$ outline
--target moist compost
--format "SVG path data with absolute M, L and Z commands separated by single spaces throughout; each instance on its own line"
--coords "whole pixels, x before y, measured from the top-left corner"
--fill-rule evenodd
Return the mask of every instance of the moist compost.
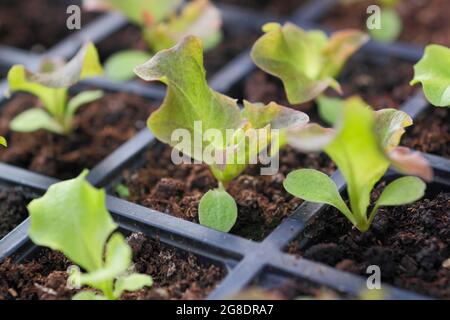
M 5 236 L 23 221 L 28 217 L 27 204 L 34 198 L 31 192 L 21 187 L 15 187 L 11 188 L 7 187 L 8 188 L 0 188 L 0 240 Z
M 139 97 L 123 93 L 106 93 L 104 97 L 99 100 L 81 107 L 75 117 L 75 131 L 68 136 L 57 135 L 43 130 L 30 133 L 10 132 L 9 127 L 10 121 L 19 113 L 31 107 L 41 105 L 35 97 L 25 94 L 19 94 L 3 106 L 0 115 L 0 135 L 6 136 L 8 143 L 8 148 L 0 148 L 0 161 L 8 163 L 36 172 L 61 179 L 67 179 L 75 177 L 85 168 L 92 168 L 135 134 L 140 129 L 144 128 L 147 117 L 157 106 Z
M 415 121 L 413 126 L 408 129 L 406 134 L 402 140 L 402 144 L 411 148 L 422 152 L 429 153 L 445 157 L 450 159 L 450 114 L 448 108 L 442 108 L 430 107 L 419 119 Z
M 450 193 L 441 190 L 434 196 L 427 195 L 424 199 L 410 205 L 380 209 L 369 231 L 362 233 L 355 229 L 342 214 L 332 207 L 311 220 L 300 238 L 290 245 L 288 252 L 329 265 L 338 269 L 367 277 L 366 270 L 369 265 L 379 265 L 383 281 L 395 286 L 433 297 L 446 299 L 450 298 L 450 269 L 448 265 L 450 257 Z M 376 199 L 382 190 L 379 186 L 374 193 Z
M 285 0 L 281 1 L 273 0 L 249 0 L 245 1 L 235 0 L 218 0 L 217 2 L 225 4 L 230 4 L 239 6 L 254 10 L 263 11 L 269 14 L 276 15 L 288 15 L 294 13 L 294 11 L 298 9 L 308 1 L 304 0 Z
M 54 45 L 70 34 L 79 30 L 69 30 L 66 25 L 66 21 L 69 16 L 66 12 L 68 5 L 58 1 L 42 0 L 23 1 L 11 0 L 2 0 L 0 3 L 0 44 L 12 46 L 27 50 L 32 50 L 36 52 L 43 52 L 50 47 Z M 81 19 L 81 24 L 82 28 L 91 20 L 96 16 L 94 14 L 82 12 Z M 71 1 L 71 4 L 80 5 L 81 1 Z
M 225 28 L 224 31 L 224 37 L 220 44 L 215 48 L 205 53 L 204 62 L 205 67 L 208 76 L 210 76 L 222 68 L 231 60 L 253 44 L 256 40 L 258 36 L 256 33 L 248 30 L 239 30 L 238 34 L 230 32 Z M 101 60 L 104 61 L 114 53 L 124 50 L 135 49 L 135 50 L 148 51 L 149 49 L 143 37 L 139 27 L 131 25 L 127 25 L 127 26 L 99 43 L 97 46 Z
M 413 93 L 416 89 L 410 86 L 408 82 L 413 76 L 413 67 L 410 63 L 396 59 L 377 59 L 366 57 L 354 56 L 348 61 L 339 78 L 340 83 L 345 97 L 355 95 L 359 95 L 375 109 L 392 108 L 399 108 Z M 245 82 L 243 88 L 243 93 L 236 92 L 238 97 L 243 97 L 248 100 L 254 102 L 258 101 L 267 103 L 271 101 L 276 101 L 282 105 L 289 106 L 282 82 L 278 79 L 259 70 L 251 74 Z M 307 112 L 313 107 L 312 103 L 308 103 L 301 106 L 295 106 Z M 337 95 L 330 90 L 327 94 L 332 95 Z
M 166 247 L 157 240 L 150 239 L 139 233 L 134 233 L 127 239 L 133 251 L 134 271 L 151 275 L 155 284 L 150 288 L 146 288 L 136 292 L 126 292 L 121 299 L 130 300 L 157 299 L 203 299 L 210 292 L 225 275 L 225 271 L 220 267 L 202 262 L 197 256 Z M 67 268 L 73 264 L 61 254 L 47 249 L 42 249 L 34 259 L 20 263 L 15 263 L 10 259 L 5 260 L 0 266 L 0 300 L 61 300 L 70 299 L 78 291 L 67 288 Z
M 400 37 L 401 41 L 412 43 L 419 45 L 424 45 L 432 43 L 450 46 L 450 20 L 447 13 L 450 12 L 450 2 L 447 0 L 409 0 L 407 1 L 398 1 L 398 5 L 397 9 L 403 21 L 403 31 Z M 365 28 L 368 16 L 366 12 L 367 7 L 375 2 L 368 0 L 363 2 L 355 3 L 348 5 L 339 4 L 326 15 L 322 21 L 324 25 L 335 29 L 356 28 L 361 29 Z
M 217 187 L 217 182 L 206 165 L 202 164 L 189 164 L 173 165 L 171 158 L 171 148 L 167 146 L 157 143 L 147 153 L 143 162 L 143 166 L 135 170 L 126 170 L 123 175 L 123 184 L 128 187 L 130 195 L 126 200 L 190 221 L 198 223 L 198 205 L 203 195 L 208 191 Z M 261 176 L 258 164 L 247 168 L 244 173 L 231 182 L 227 190 L 234 198 L 238 206 L 238 220 L 231 233 L 239 235 L 252 240 L 261 240 L 271 231 L 300 204 L 301 200 L 295 198 L 283 190 L 282 183 L 288 173 L 296 169 L 305 168 L 314 168 L 330 174 L 334 171 L 334 164 L 323 154 L 303 154 L 296 152 L 291 147 L 285 147 L 280 153 L 280 170 L 276 175 L 268 176 Z

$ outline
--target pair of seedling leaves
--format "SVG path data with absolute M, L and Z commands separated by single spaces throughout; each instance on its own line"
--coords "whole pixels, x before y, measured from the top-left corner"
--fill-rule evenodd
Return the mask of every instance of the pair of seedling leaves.
M 132 269 L 132 250 L 122 235 L 115 231 L 117 227 L 107 209 L 104 189 L 99 190 L 90 185 L 85 178 L 88 173 L 87 169 L 77 178 L 52 185 L 43 197 L 34 200 L 28 205 L 31 221 L 29 232 L 30 239 L 37 245 L 47 247 L 61 252 L 78 266 L 70 268 L 69 281 L 74 288 L 85 286 L 95 289 L 96 291 L 88 290 L 79 292 L 72 299 L 87 300 L 118 300 L 125 291 L 135 291 L 147 286 L 151 286 L 153 282 L 149 275 L 134 273 Z M 86 273 L 80 272 L 80 266 Z
M 43 63 L 39 72 L 34 73 L 29 71 L 22 65 L 15 65 L 9 70 L 8 77 L 9 90 L 8 94 L 18 91 L 28 92 L 38 97 L 44 108 L 37 107 L 29 109 L 23 112 L 14 118 L 10 124 L 11 130 L 22 132 L 30 132 L 44 129 L 59 134 L 70 134 L 74 128 L 74 116 L 76 112 L 81 106 L 99 99 L 103 96 L 103 92 L 98 90 L 88 91 L 84 91 L 69 99 L 69 87 L 86 78 L 98 76 L 103 72 L 95 46 L 91 43 L 87 43 L 79 51 L 72 60 L 65 64 L 54 60 L 48 60 Z
M 205 150 L 218 157 L 207 163 L 219 183 L 219 188 L 206 193 L 200 201 L 199 216 L 201 224 L 227 233 L 237 221 L 237 207 L 235 201 L 225 190 L 226 185 L 246 168 L 250 159 L 270 145 L 270 155 L 274 156 L 282 146 L 288 143 L 303 150 L 333 142 L 333 147 L 327 148 L 337 164 L 345 173 L 352 192 L 350 197 L 359 199 L 352 209 L 356 212 L 354 219 L 346 210 L 345 215 L 364 232 L 370 223 L 369 218 L 362 219 L 371 190 L 392 163 L 405 171 L 431 178 L 431 174 L 426 162 L 416 154 L 410 154 L 406 149 L 396 148 L 406 125 L 411 125 L 411 120 L 405 113 L 391 109 L 385 110 L 376 118 L 381 120 L 375 124 L 375 114 L 360 100 L 356 98 L 338 109 L 344 111 L 344 126 L 339 130 L 327 130 L 315 125 L 306 125 L 309 120 L 307 115 L 299 111 L 281 106 L 273 102 L 267 105 L 245 101 L 243 111 L 239 110 L 236 101 L 212 90 L 208 86 L 203 65 L 201 40 L 190 35 L 173 48 L 161 51 L 145 64 L 135 68 L 136 74 L 146 81 L 160 81 L 168 86 L 166 97 L 161 107 L 149 117 L 148 126 L 159 140 L 170 145 L 193 159 L 201 161 Z M 287 93 L 296 96 L 309 95 L 309 91 L 301 90 L 307 80 L 311 83 L 310 90 L 318 80 L 304 77 L 295 78 L 300 70 L 286 59 L 280 61 L 265 59 L 266 65 L 294 75 L 283 82 L 302 79 Z M 329 70 L 339 70 L 353 46 L 334 44 L 333 48 L 346 48 L 327 63 L 316 65 Z M 419 197 L 423 194 L 424 184 L 417 178 L 409 177 L 407 181 L 412 190 L 410 199 Z M 251 128 L 263 134 L 259 136 L 257 147 L 250 148 L 246 142 Z M 201 121 L 203 130 L 215 129 L 218 134 L 205 138 L 195 125 L 195 121 Z M 331 77 L 318 77 L 326 84 L 317 86 L 323 91 L 326 85 L 336 85 Z M 173 133 L 182 128 L 190 134 L 181 138 L 174 138 Z M 285 40 L 277 38 L 271 38 L 273 44 L 268 50 L 277 50 L 278 45 Z M 231 129 L 234 133 L 231 142 L 215 138 L 227 136 L 226 131 Z M 271 24 L 268 31 L 280 33 L 281 26 Z M 195 145 L 197 133 L 203 138 L 202 145 Z M 287 55 L 305 51 L 287 49 Z M 322 187 L 314 185 L 315 192 L 320 192 Z M 236 162 L 236 156 L 241 157 L 243 162 Z M 271 129 L 278 129 L 275 135 Z M 290 24 L 286 28 L 296 28 Z M 359 174 L 355 178 L 355 169 Z M 398 202 L 406 201 L 402 197 Z M 346 43 L 342 35 L 341 41 Z M 375 135 L 375 127 L 379 135 Z M 389 204 L 384 200 L 383 205 Z
M 222 26 L 221 12 L 208 0 L 193 0 L 184 5 L 179 15 L 177 11 L 183 4 L 183 0 L 131 0 L 127 1 L 119 0 L 84 0 L 83 5 L 87 10 L 118 10 L 132 22 L 142 28 L 142 34 L 149 48 L 149 52 L 138 50 L 123 50 L 112 55 L 105 63 L 106 74 L 110 79 L 122 81 L 134 78 L 133 68 L 148 61 L 154 53 L 174 46 L 182 38 L 187 35 L 195 35 L 202 39 L 206 51 L 218 45 L 222 39 L 221 24 Z

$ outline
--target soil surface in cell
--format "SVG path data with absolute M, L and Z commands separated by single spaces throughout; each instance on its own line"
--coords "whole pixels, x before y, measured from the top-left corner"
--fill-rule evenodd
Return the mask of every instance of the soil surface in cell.
M 376 61 L 371 58 L 362 58 L 359 56 L 355 56 L 348 61 L 339 78 L 340 83 L 345 97 L 355 95 L 359 95 L 375 109 L 390 108 L 399 108 L 413 93 L 416 89 L 410 86 L 408 82 L 413 76 L 413 66 L 406 62 L 398 60 L 389 59 Z M 278 79 L 258 70 L 248 77 L 243 87 L 243 92 L 236 92 L 237 96 L 253 102 L 265 102 L 276 101 L 282 105 L 289 106 L 282 82 Z M 313 103 L 307 103 L 300 106 L 294 106 L 298 109 L 305 111 L 309 113 L 313 107 Z M 336 96 L 335 92 L 329 90 L 326 95 Z M 312 120 L 316 120 L 313 113 L 311 113 Z
M 32 50 L 38 52 L 42 52 L 54 45 L 70 34 L 80 30 L 69 30 L 66 25 L 66 21 L 69 16 L 66 12 L 68 5 L 58 1 L 44 0 L 21 1 L 13 0 L 2 0 L 0 3 L 0 44 L 12 46 L 27 50 Z M 96 16 L 95 14 L 83 12 L 81 14 L 81 27 L 83 27 Z M 71 1 L 71 4 L 81 5 L 81 1 Z
M 402 18 L 403 24 L 403 30 L 400 36 L 401 41 L 407 42 L 419 45 L 425 45 L 430 43 L 441 44 L 446 46 L 450 46 L 450 20 L 447 13 L 450 12 L 450 2 L 447 0 L 409 0 L 407 1 L 398 1 L 397 10 Z M 324 25 L 335 29 L 356 28 L 361 29 L 365 27 L 368 16 L 366 12 L 368 6 L 373 4 L 374 1 L 367 0 L 359 3 L 352 3 L 348 5 L 340 4 L 330 11 L 322 21 Z
M 225 27 L 223 38 L 220 44 L 216 47 L 205 53 L 204 60 L 205 69 L 209 77 L 222 68 L 235 57 L 245 50 L 250 48 L 251 46 L 256 40 L 258 36 L 256 32 L 252 32 L 247 30 L 238 29 L 239 33 L 230 33 Z M 101 59 L 104 61 L 113 54 L 122 50 L 133 49 L 145 51 L 149 51 L 149 47 L 142 36 L 141 30 L 135 26 L 129 25 L 107 38 L 97 45 Z
M 68 179 L 76 176 L 85 168 L 92 168 L 130 138 L 135 135 L 137 131 L 145 127 L 145 122 L 148 116 L 157 106 L 139 97 L 123 93 L 106 93 L 104 97 L 96 101 L 80 107 L 75 117 L 75 130 L 68 136 L 57 135 L 43 130 L 30 133 L 11 132 L 9 128 L 10 121 L 21 112 L 31 107 L 41 106 L 40 102 L 34 97 L 24 94 L 18 94 L 3 106 L 0 115 L 0 135 L 5 136 L 8 142 L 8 148 L 0 148 L 0 161 L 8 163 L 46 175 L 62 179 Z
M 281 150 L 278 174 L 262 176 L 258 165 L 249 166 L 244 173 L 231 182 L 227 189 L 236 201 L 238 208 L 238 220 L 231 232 L 244 237 L 258 241 L 263 239 L 287 216 L 302 202 L 285 192 L 282 183 L 288 173 L 298 168 L 314 168 L 329 174 L 334 171 L 334 167 L 330 160 L 324 155 L 311 154 L 307 155 L 296 152 L 289 146 Z M 206 165 L 200 164 L 188 164 L 174 165 L 171 159 L 171 148 L 157 144 L 146 154 L 143 166 L 136 170 L 125 171 L 123 175 L 123 184 L 127 186 L 130 194 L 128 200 L 159 211 L 165 213 L 194 222 L 198 222 L 198 205 L 203 195 L 208 191 L 217 187 L 217 182 Z
M 202 262 L 194 255 L 180 252 L 162 245 L 159 241 L 150 239 L 141 234 L 133 234 L 127 239 L 133 251 L 134 271 L 151 275 L 155 284 L 151 288 L 147 288 L 134 292 L 126 292 L 121 298 L 126 300 L 167 299 L 204 299 L 225 275 L 225 271 L 220 267 Z M 67 287 L 67 268 L 72 265 L 62 254 L 45 249 L 40 251 L 37 257 L 19 264 L 8 259 L 0 265 L 0 300 L 62 300 L 69 299 L 78 292 Z
M 281 1 L 273 0 L 250 0 L 246 1 L 234 0 L 218 0 L 217 2 L 225 4 L 230 4 L 244 7 L 248 9 L 263 11 L 268 14 L 275 15 L 289 15 L 294 13 L 294 11 L 298 9 L 308 1 L 304 0 L 285 0 Z
M 450 159 L 450 113 L 448 108 L 439 108 L 431 107 L 425 111 L 424 114 L 417 119 L 412 127 L 408 128 L 407 132 L 401 144 L 422 152 L 429 153 L 445 157 Z
M 27 205 L 33 198 L 30 192 L 21 187 L 17 187 L 9 188 L 10 187 L 0 189 L 0 240 L 5 236 L 23 221 L 28 217 Z
M 305 258 L 327 264 L 340 270 L 354 273 L 363 276 L 367 276 L 367 266 L 374 265 L 380 266 L 382 281 L 401 288 L 438 298 L 450 299 L 450 193 L 440 190 L 434 190 L 438 193 L 434 196 L 425 196 L 422 200 L 410 205 L 380 209 L 369 231 L 362 233 L 353 227 L 342 214 L 332 207 L 311 220 L 303 233 L 301 238 L 290 245 L 289 252 Z M 378 198 L 382 184 L 374 191 L 374 199 Z

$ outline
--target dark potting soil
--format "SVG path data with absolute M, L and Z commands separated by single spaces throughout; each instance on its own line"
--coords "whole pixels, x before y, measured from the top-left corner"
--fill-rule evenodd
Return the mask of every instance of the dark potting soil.
M 385 61 L 377 61 L 367 57 L 362 60 L 360 56 L 355 56 L 348 61 L 339 78 L 345 97 L 355 95 L 359 95 L 375 109 L 390 108 L 399 108 L 412 94 L 416 89 L 410 86 L 408 82 L 413 76 L 413 68 L 411 64 L 402 60 L 392 59 Z M 266 103 L 271 101 L 275 101 L 285 106 L 289 106 L 282 82 L 279 79 L 267 74 L 259 69 L 249 76 L 244 85 L 242 91 L 236 90 L 237 97 L 246 99 L 253 102 L 259 101 Z M 313 107 L 312 103 L 308 103 L 298 107 L 298 109 L 308 112 Z M 337 95 L 333 92 L 329 91 L 329 95 Z
M 0 135 L 6 136 L 8 143 L 8 148 L 0 148 L 0 161 L 8 163 L 46 175 L 62 179 L 74 178 L 85 168 L 92 168 L 135 134 L 139 130 L 145 127 L 145 122 L 148 116 L 157 106 L 139 97 L 123 93 L 106 93 L 102 99 L 81 107 L 75 117 L 75 131 L 68 136 L 57 135 L 43 130 L 31 133 L 10 132 L 9 127 L 10 121 L 19 113 L 31 107 L 41 105 L 35 97 L 25 94 L 18 94 L 3 106 L 0 112 Z
M 259 165 L 252 165 L 241 175 L 231 182 L 227 190 L 234 198 L 238 206 L 238 220 L 231 233 L 239 235 L 252 240 L 262 240 L 271 231 L 300 204 L 301 200 L 294 198 L 284 191 L 282 183 L 286 175 L 293 170 L 301 168 L 315 168 L 329 174 L 334 171 L 334 167 L 330 160 L 324 155 L 311 154 L 307 155 L 296 152 L 289 146 L 281 150 L 280 161 L 280 169 L 276 175 L 270 176 L 260 176 Z M 206 165 L 200 164 L 193 165 L 189 164 L 174 165 L 171 160 L 171 148 L 158 143 L 146 154 L 143 166 L 136 170 L 126 170 L 123 175 L 123 184 L 128 187 L 130 194 L 127 200 L 181 218 L 198 223 L 198 205 L 205 192 L 217 187 L 217 182 Z
M 191 254 L 187 254 L 165 246 L 158 241 L 146 237 L 142 234 L 133 234 L 127 239 L 133 251 L 134 271 L 151 275 L 155 284 L 150 288 L 145 288 L 136 292 L 125 292 L 121 299 L 130 300 L 165 299 L 203 299 L 210 292 L 225 275 L 225 271 L 220 267 L 202 262 L 199 258 Z M 16 263 L 8 259 L 0 265 L 0 300 L 63 300 L 70 299 L 78 291 L 67 288 L 67 275 L 66 270 L 73 264 L 61 254 L 47 249 L 42 249 L 36 258 L 20 263 Z
M 287 15 L 291 14 L 298 9 L 308 1 L 304 0 L 285 0 L 281 1 L 273 0 L 249 0 L 245 1 L 235 0 L 218 0 L 215 2 L 226 4 L 230 4 L 239 6 L 254 10 L 263 11 L 268 14 L 277 15 Z
M 27 50 L 32 50 L 38 52 L 42 52 L 54 45 L 70 34 L 79 30 L 69 30 L 66 25 L 66 21 L 70 15 L 65 12 L 69 4 L 64 4 L 59 1 L 43 0 L 22 1 L 12 0 L 2 0 L 0 3 L 0 44 L 12 46 Z M 81 17 L 81 27 L 83 28 L 91 20 L 96 16 L 94 14 L 82 12 Z M 80 5 L 81 1 L 71 1 L 70 4 Z
M 10 188 L 0 188 L 0 240 L 5 236 L 23 221 L 28 217 L 27 204 L 34 198 L 31 192 L 21 187 L 16 187 Z
M 300 239 L 291 244 L 288 251 L 293 254 L 299 255 L 305 258 L 327 264 L 340 270 L 367 276 L 366 270 L 369 265 L 379 265 L 383 281 L 397 287 L 438 298 L 450 298 L 450 228 L 450 193 L 442 191 L 435 196 L 428 195 L 423 199 L 410 205 L 380 209 L 369 231 L 362 233 L 355 229 L 342 214 L 332 207 L 310 221 Z M 381 188 L 377 187 L 374 198 L 378 198 Z
M 244 50 L 250 47 L 256 40 L 258 36 L 257 32 L 252 32 L 248 30 L 241 30 L 238 34 L 229 32 L 226 27 L 224 30 L 224 37 L 221 43 L 215 48 L 205 53 L 204 62 L 208 77 L 212 75 L 217 71 L 224 67 L 228 62 L 238 55 Z M 149 51 L 147 44 L 143 38 L 139 27 L 131 25 L 128 25 L 99 43 L 97 46 L 102 61 L 104 61 L 111 55 L 122 50 L 133 49 L 145 51 Z
M 419 119 L 415 121 L 412 127 L 408 128 L 407 132 L 402 141 L 402 145 L 404 145 L 419 151 L 433 154 L 445 157 L 450 159 L 450 114 L 448 108 L 440 108 L 430 107 Z
M 404 28 L 400 38 L 401 41 L 409 42 L 419 45 L 424 45 L 432 43 L 450 46 L 450 19 L 448 19 L 448 12 L 450 12 L 450 2 L 447 0 L 410 0 L 406 1 L 399 1 L 397 9 L 403 21 Z M 336 29 L 354 28 L 365 29 L 367 17 L 366 10 L 368 6 L 375 2 L 368 0 L 361 2 L 347 5 L 340 3 L 326 15 L 322 21 L 323 25 Z

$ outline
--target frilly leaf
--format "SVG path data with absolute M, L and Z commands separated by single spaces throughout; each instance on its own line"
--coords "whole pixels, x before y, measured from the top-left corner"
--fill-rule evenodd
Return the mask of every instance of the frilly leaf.
M 216 46 L 221 41 L 222 37 L 221 29 L 222 23 L 221 13 L 209 0 L 195 0 L 186 4 L 179 16 L 174 14 L 167 23 L 153 24 L 148 24 L 144 30 L 145 37 L 147 42 L 154 52 L 156 52 L 173 46 L 185 36 L 193 35 L 199 37 L 203 42 L 204 50 L 206 51 Z
M 30 238 L 36 244 L 60 251 L 70 259 L 87 271 L 99 270 L 103 265 L 103 253 L 106 240 L 117 226 L 113 221 L 106 207 L 105 196 L 105 191 L 96 189 L 87 182 L 85 178 L 89 172 L 85 170 L 79 177 L 52 185 L 43 197 L 33 200 L 28 206 L 31 219 L 31 225 L 29 231 Z
M 405 132 L 405 128 L 413 124 L 411 117 L 405 112 L 394 109 L 383 109 L 375 112 L 376 116 L 376 122 L 375 129 L 380 142 L 385 152 L 390 152 L 391 150 L 399 145 L 402 136 Z
M 330 86 L 340 93 L 340 86 L 334 78 L 340 70 L 349 56 L 367 41 L 367 37 L 363 32 L 348 30 L 336 33 L 329 40 L 323 31 L 305 31 L 291 23 L 287 23 L 283 26 L 275 23 L 269 23 L 262 28 L 266 33 L 254 44 L 251 54 L 253 60 L 257 66 L 266 72 L 281 79 L 284 85 L 289 102 L 295 104 L 306 102 L 315 98 Z
M 66 88 L 75 84 L 79 81 L 89 77 L 93 77 L 101 75 L 103 71 L 96 48 L 92 43 L 86 43 L 69 62 L 56 70 L 51 72 L 35 73 L 26 70 L 24 80 L 27 82 L 39 84 L 45 87 L 52 88 Z
M 225 138 L 227 129 L 235 130 L 242 127 L 241 114 L 236 101 L 209 88 L 203 66 L 202 44 L 200 40 L 193 36 L 188 36 L 173 48 L 161 51 L 143 65 L 135 68 L 136 75 L 147 81 L 161 81 L 168 86 L 167 94 L 161 107 L 151 115 L 148 121 L 148 126 L 160 141 L 176 146 L 178 142 L 172 139 L 172 133 L 178 129 L 186 129 L 190 134 L 190 146 L 194 146 L 194 135 L 196 130 L 195 121 L 202 121 L 202 132 L 196 132 L 202 135 L 207 129 L 218 129 Z M 188 155 L 196 159 L 195 153 L 192 149 Z M 205 147 L 214 142 L 205 141 Z M 226 147 L 217 143 L 216 148 Z
M 420 153 L 413 151 L 408 148 L 402 147 L 396 147 L 389 152 L 388 156 L 393 166 L 399 171 L 403 173 L 420 177 L 425 180 L 429 182 L 433 180 L 433 171 L 429 163 Z
M 430 45 L 425 48 L 425 53 L 421 60 L 414 66 L 414 78 L 411 82 L 411 86 L 418 83 L 422 83 L 425 95 L 428 101 L 435 106 L 442 107 L 446 107 L 450 106 L 450 49 L 439 45 Z
M 309 118 L 308 115 L 300 111 L 282 106 L 274 102 L 270 102 L 269 104 L 257 103 L 252 103 L 244 100 L 244 104 L 243 117 L 249 121 L 253 128 L 262 128 L 268 125 L 273 129 L 287 129 L 303 125 L 309 122 Z

